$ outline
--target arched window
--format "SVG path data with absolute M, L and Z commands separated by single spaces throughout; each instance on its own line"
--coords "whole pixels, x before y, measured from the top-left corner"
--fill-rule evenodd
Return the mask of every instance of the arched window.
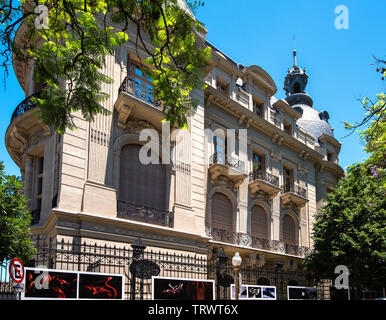
M 233 207 L 231 202 L 228 197 L 221 193 L 215 193 L 212 198 L 211 223 L 212 228 L 221 229 L 232 233 L 234 232 L 233 217 Z
M 267 215 L 265 211 L 262 206 L 256 205 L 252 207 L 251 214 L 251 235 L 255 237 L 266 239 L 268 239 L 268 230 Z
M 283 233 L 283 242 L 287 244 L 296 245 L 296 232 L 295 223 L 292 217 L 290 217 L 287 213 L 283 218 L 283 223 L 282 227 Z
M 145 165 L 140 162 L 139 155 L 140 145 L 128 144 L 123 147 L 121 151 L 120 168 L 119 200 L 129 202 L 133 204 L 141 205 L 162 210 L 166 210 L 166 169 L 164 165 L 160 164 L 151 164 Z

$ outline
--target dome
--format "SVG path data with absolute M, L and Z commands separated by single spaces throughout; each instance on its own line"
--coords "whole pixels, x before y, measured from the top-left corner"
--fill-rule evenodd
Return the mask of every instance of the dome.
M 317 138 L 318 138 L 323 134 L 330 135 L 328 136 L 334 137 L 332 129 L 330 125 L 327 121 L 329 117 L 327 111 L 320 112 L 309 106 L 304 104 L 296 104 L 291 107 L 298 109 L 302 108 L 302 117 L 297 120 L 296 124 L 303 130 Z

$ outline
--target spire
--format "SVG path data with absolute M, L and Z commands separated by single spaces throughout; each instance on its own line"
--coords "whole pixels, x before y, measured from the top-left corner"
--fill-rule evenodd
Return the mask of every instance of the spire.
M 303 102 L 305 104 L 312 106 L 312 99 L 307 95 L 305 90 L 307 85 L 308 76 L 305 71 L 297 66 L 297 61 L 296 57 L 297 53 L 296 49 L 294 47 L 293 54 L 293 66 L 291 70 L 289 70 L 285 78 L 284 85 L 284 89 L 286 93 L 287 97 L 287 101 L 291 104 Z M 294 39 L 295 42 L 295 36 Z
M 297 67 L 296 56 L 296 51 L 294 48 L 293 53 L 293 66 L 294 68 Z
M 294 47 L 293 52 L 293 67 L 297 67 L 296 56 L 296 42 L 295 33 L 293 36 Z

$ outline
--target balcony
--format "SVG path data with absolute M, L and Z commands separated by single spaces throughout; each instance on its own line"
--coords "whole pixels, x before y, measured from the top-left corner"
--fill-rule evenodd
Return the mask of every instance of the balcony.
M 308 201 L 307 194 L 307 190 L 298 186 L 294 184 L 285 184 L 282 191 L 281 198 L 283 205 L 291 204 L 292 203 L 296 205 L 299 208 L 303 207 Z
M 213 241 L 221 242 L 251 248 L 274 252 L 277 253 L 282 253 L 299 257 L 303 257 L 310 252 L 310 249 L 306 247 L 293 245 L 285 243 L 281 241 L 275 240 L 270 240 L 256 237 L 249 234 L 237 232 L 231 232 L 224 230 L 215 228 L 211 228 L 207 226 L 206 231 L 207 236 L 211 237 Z
M 39 96 L 39 94 L 35 94 L 33 95 L 32 95 L 23 100 L 15 109 L 11 117 L 11 123 L 18 117 L 26 112 L 27 112 L 35 108 L 36 108 L 36 104 L 33 102 L 33 98 L 35 98 Z
M 21 160 L 24 153 L 35 141 L 39 141 L 43 138 L 50 136 L 51 133 L 48 125 L 44 124 L 40 118 L 36 116 L 34 110 L 38 110 L 37 106 L 34 102 L 34 98 L 39 98 L 39 92 L 26 98 L 20 103 L 17 106 L 12 114 L 5 136 L 5 143 L 8 151 L 12 158 L 18 166 L 22 168 L 22 164 Z
M 174 219 L 173 213 L 169 211 L 140 205 L 131 203 L 124 201 L 118 200 L 117 205 L 117 217 L 119 218 L 131 220 L 141 222 L 163 226 L 172 228 Z
M 162 104 L 154 99 L 151 86 L 145 83 L 140 82 L 139 80 L 126 77 L 119 88 L 119 94 L 115 104 L 115 108 L 118 114 L 118 128 L 124 129 L 129 116 L 132 116 L 138 119 L 144 119 L 153 124 L 156 128 L 160 128 L 162 119 L 164 118 Z
M 279 193 L 281 189 L 279 185 L 279 177 L 273 175 L 265 171 L 259 169 L 255 169 L 255 170 L 249 173 L 249 187 L 252 194 L 257 193 L 255 192 L 261 191 L 267 194 L 270 200 L 271 200 Z
M 223 175 L 230 179 L 234 184 L 234 188 L 237 189 L 238 187 L 244 180 L 247 176 L 245 173 L 245 166 L 244 162 L 222 153 L 214 153 L 209 159 L 209 171 L 212 180 L 214 180 L 221 175 Z

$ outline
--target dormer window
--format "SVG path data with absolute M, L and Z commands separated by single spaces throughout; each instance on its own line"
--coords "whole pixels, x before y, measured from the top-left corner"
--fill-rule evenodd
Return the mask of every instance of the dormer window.
M 284 130 L 287 134 L 292 135 L 292 125 L 286 122 L 284 122 Z
M 217 79 L 217 89 L 222 93 L 226 95 L 229 95 L 229 84 L 224 81 L 220 79 Z
M 264 104 L 259 102 L 255 100 L 253 100 L 253 110 L 258 116 L 263 117 Z

